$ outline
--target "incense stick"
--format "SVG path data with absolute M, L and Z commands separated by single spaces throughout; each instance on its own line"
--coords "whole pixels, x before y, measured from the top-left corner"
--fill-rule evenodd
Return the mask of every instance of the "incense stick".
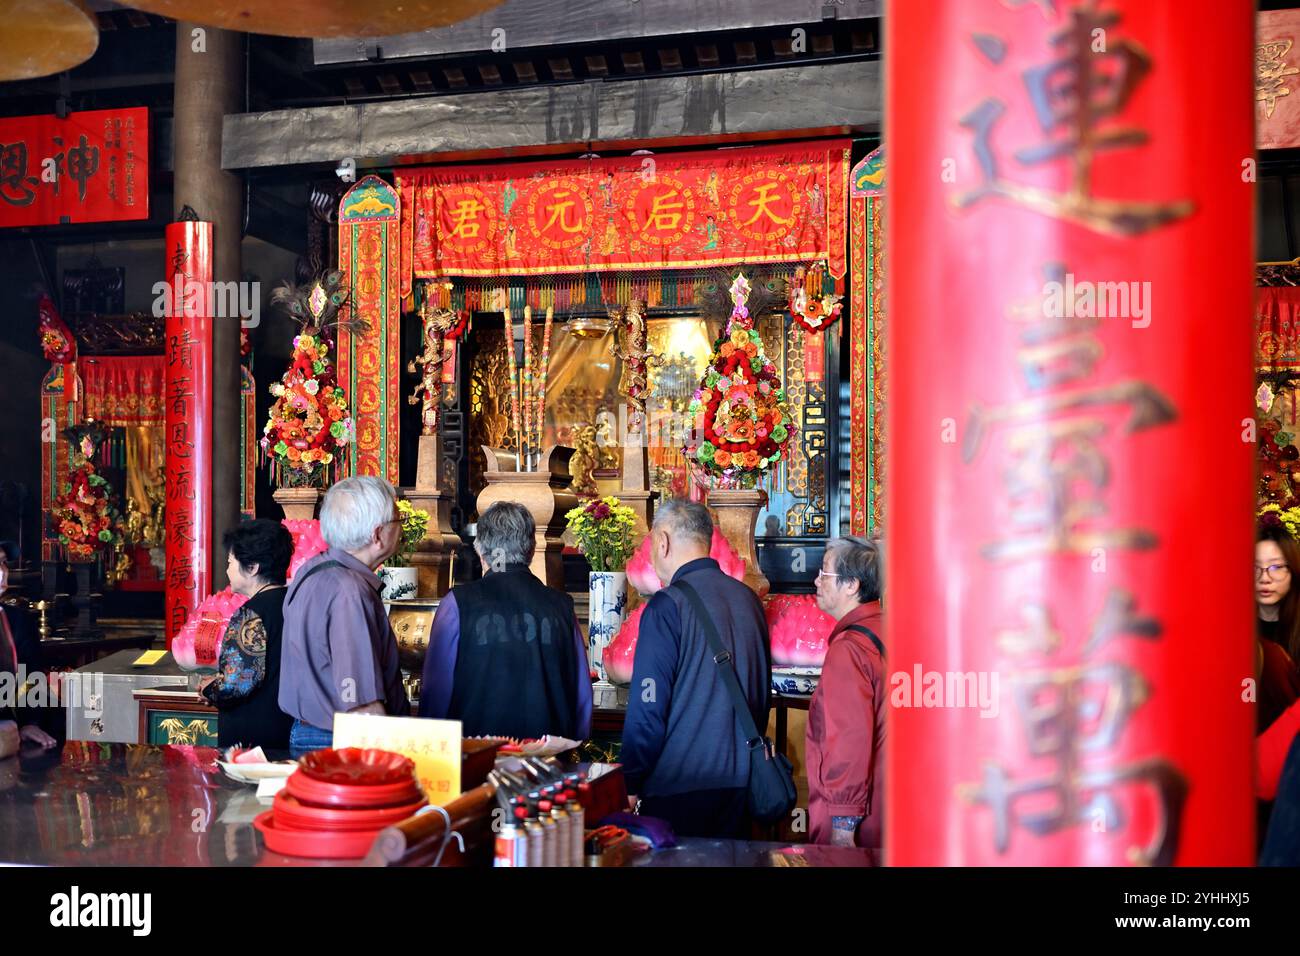
M 532 412 L 533 402 L 532 311 L 531 306 L 525 305 L 523 322 L 524 338 L 524 354 L 522 399 L 524 427 L 524 453 L 527 464 L 526 471 L 532 471 L 532 437 L 534 421 Z
M 543 440 L 546 391 L 549 368 L 551 335 L 553 323 L 553 308 L 548 306 L 545 318 L 540 369 L 539 374 L 536 415 L 537 419 L 536 433 L 539 450 Z
M 519 458 L 522 453 L 520 446 L 522 433 L 520 425 L 520 416 L 518 390 L 518 377 L 513 338 L 513 323 L 511 311 L 508 307 L 504 310 L 506 346 L 508 358 L 511 416 L 516 438 L 516 470 L 519 470 Z

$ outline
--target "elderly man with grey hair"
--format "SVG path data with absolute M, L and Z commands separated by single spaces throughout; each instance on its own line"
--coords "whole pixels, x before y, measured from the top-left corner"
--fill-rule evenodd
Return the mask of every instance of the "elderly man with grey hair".
M 421 687 L 420 716 L 460 720 L 464 736 L 491 735 L 533 740 L 549 734 L 581 742 L 590 735 L 592 688 L 583 637 L 569 595 L 546 586 L 529 569 L 536 542 L 534 521 L 529 510 L 516 502 L 494 502 L 478 518 L 475 545 L 485 576 L 456 587 L 440 602 L 429 638 Z
M 279 707 L 294 720 L 290 733 L 290 750 L 294 756 L 331 746 L 335 712 L 354 712 L 410 717 L 409 704 L 401 682 L 396 641 L 380 595 L 382 585 L 375 570 L 397 550 L 403 530 L 394 487 L 381 477 L 359 476 L 340 481 L 327 491 L 321 508 L 320 529 L 329 549 L 301 566 L 291 583 L 285 598 Z
M 810 842 L 876 848 L 882 846 L 886 680 L 881 602 L 883 591 L 883 553 L 880 541 L 848 537 L 829 541 L 816 582 L 818 606 L 837 621 L 829 639 L 821 677 L 810 704 L 806 741 Z
M 713 529 L 712 517 L 705 506 L 671 499 L 657 508 L 652 533 L 652 560 L 659 579 L 669 583 L 649 601 L 640 622 L 621 756 L 629 793 L 645 815 L 667 819 L 679 835 L 740 839 L 750 836 L 748 797 L 750 751 L 709 640 L 686 587 L 703 597 L 760 733 L 767 727 L 771 676 L 769 635 L 764 611 L 755 592 L 727 575 L 709 555 Z

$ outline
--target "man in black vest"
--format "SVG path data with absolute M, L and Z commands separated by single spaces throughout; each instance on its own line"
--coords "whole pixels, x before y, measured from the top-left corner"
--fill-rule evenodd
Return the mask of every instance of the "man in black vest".
M 690 603 L 676 583 L 688 582 L 707 603 L 722 643 L 730 654 L 756 726 L 767 727 L 771 675 L 769 636 L 764 611 L 754 591 L 725 574 L 709 555 L 713 526 L 712 517 L 705 506 L 672 499 L 657 508 L 652 530 L 654 567 L 661 581 L 671 582 L 651 599 L 641 617 L 620 759 L 630 794 L 640 795 L 640 813 L 668 820 L 679 835 L 748 839 L 750 832 L 748 805 L 749 754 L 743 732 L 705 634 Z
M 584 640 L 575 615 L 572 597 L 545 585 L 528 570 L 535 547 L 535 525 L 529 510 L 514 502 L 495 502 L 479 516 L 475 546 L 485 577 L 456 587 L 440 602 L 430 634 L 421 689 L 419 716 L 461 720 L 463 736 L 495 735 L 524 739 L 540 738 L 548 734 L 581 741 L 590 734 L 592 690 Z

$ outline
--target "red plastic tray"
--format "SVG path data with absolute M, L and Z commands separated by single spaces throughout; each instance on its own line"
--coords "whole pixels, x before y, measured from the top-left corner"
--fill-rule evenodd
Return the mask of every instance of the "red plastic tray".
M 377 835 L 383 828 L 354 831 L 305 830 L 288 828 L 274 820 L 274 811 L 266 811 L 255 818 L 254 826 L 262 834 L 268 849 L 274 852 L 296 857 L 334 859 L 357 859 L 367 855 Z
M 290 828 L 329 830 L 363 830 L 389 826 L 408 818 L 427 803 L 423 799 L 394 807 L 364 808 L 360 809 L 319 806 L 301 801 L 282 789 L 276 794 L 273 807 L 276 822 Z
M 369 786 L 352 786 L 328 783 L 309 777 L 300 769 L 289 776 L 286 785 L 287 791 L 300 800 L 322 806 L 348 808 L 369 808 L 390 807 L 408 804 L 423 797 L 415 777 L 392 784 Z
M 340 785 L 357 786 L 380 786 L 405 782 L 414 776 L 414 762 L 403 755 L 377 749 L 346 748 L 341 750 L 327 749 L 311 752 L 301 759 L 300 768 L 305 775 L 319 781 Z

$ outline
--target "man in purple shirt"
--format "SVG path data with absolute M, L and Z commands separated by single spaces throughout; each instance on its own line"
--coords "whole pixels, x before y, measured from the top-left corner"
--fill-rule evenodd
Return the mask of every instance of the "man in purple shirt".
M 374 571 L 398 549 L 402 528 L 393 486 L 373 475 L 348 478 L 329 488 L 321 508 L 320 528 L 329 550 L 305 563 L 294 576 L 285 599 L 279 707 L 295 720 L 289 736 L 292 756 L 331 746 L 334 715 L 337 711 L 409 717 L 409 705 L 401 682 L 396 641 L 380 596 L 382 585 Z
M 542 583 L 528 568 L 535 548 L 535 525 L 529 510 L 514 502 L 497 502 L 484 511 L 478 521 L 475 545 L 485 577 L 454 588 L 440 603 L 431 630 L 424 667 L 419 716 L 461 720 L 463 736 L 495 735 L 534 740 L 548 734 L 580 741 L 590 736 L 592 690 L 584 640 L 569 596 Z

